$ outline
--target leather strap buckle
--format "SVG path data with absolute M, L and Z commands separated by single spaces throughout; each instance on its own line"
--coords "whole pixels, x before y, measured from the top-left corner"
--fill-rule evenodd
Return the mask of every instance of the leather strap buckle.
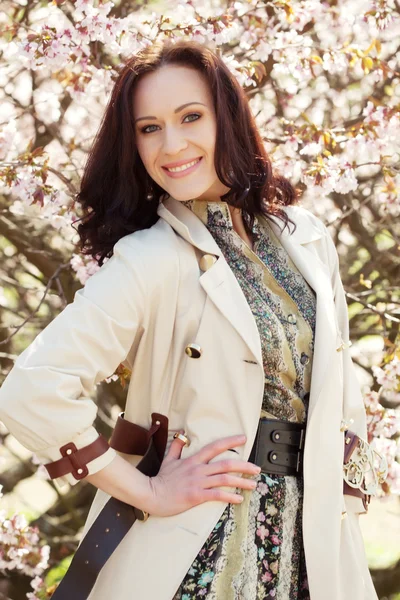
M 68 459 L 71 465 L 71 474 L 77 479 L 81 479 L 88 475 L 88 470 L 87 466 L 80 458 L 79 451 L 74 443 L 70 442 L 59 449 L 62 455 L 62 456 Z
M 298 448 L 298 452 L 296 454 L 296 464 L 291 467 L 296 469 L 296 473 L 300 473 L 301 469 L 302 452 L 304 444 L 305 432 L 305 428 L 296 431 L 292 431 L 280 429 L 274 429 L 271 434 L 272 441 L 276 444 L 282 444 L 294 446 Z M 279 452 L 274 452 L 276 453 L 271 453 L 271 459 L 275 454 L 275 462 L 278 458 Z M 294 456 L 294 454 L 290 454 L 287 460 Z M 278 462 L 274 464 L 283 464 Z
M 53 479 L 64 476 L 71 473 L 77 480 L 81 480 L 89 474 L 87 463 L 104 454 L 110 447 L 106 439 L 101 434 L 95 441 L 88 445 L 78 449 L 74 443 L 70 442 L 60 447 L 61 459 L 45 464 L 47 470 L 51 479 Z
M 305 424 L 293 423 L 276 419 L 260 418 L 259 425 L 250 455 L 249 460 L 260 466 L 264 472 L 272 474 L 283 475 L 301 475 L 303 466 L 303 451 L 306 432 L 306 428 Z

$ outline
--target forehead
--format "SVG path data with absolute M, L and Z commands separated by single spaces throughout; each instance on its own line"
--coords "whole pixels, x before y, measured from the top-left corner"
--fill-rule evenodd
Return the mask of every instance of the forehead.
M 154 72 L 145 74 L 139 81 L 136 87 L 133 97 L 133 104 L 134 116 L 137 117 L 169 111 L 173 112 L 175 108 L 187 102 L 193 102 L 197 101 L 202 102 L 211 107 L 212 99 L 207 82 L 204 77 L 198 70 L 187 67 L 175 65 L 169 65 L 160 68 Z

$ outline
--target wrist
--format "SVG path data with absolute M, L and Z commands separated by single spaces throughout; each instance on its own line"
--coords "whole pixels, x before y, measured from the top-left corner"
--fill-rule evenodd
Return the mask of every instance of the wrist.
M 141 472 L 133 465 L 124 458 L 117 454 L 111 463 L 96 473 L 88 476 L 85 479 L 103 491 L 116 498 L 138 509 L 151 513 L 151 507 L 153 495 L 149 477 Z

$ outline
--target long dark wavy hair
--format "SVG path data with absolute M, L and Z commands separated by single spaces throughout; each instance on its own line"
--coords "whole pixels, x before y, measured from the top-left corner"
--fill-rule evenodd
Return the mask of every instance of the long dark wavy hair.
M 215 170 L 220 181 L 231 190 L 220 198 L 232 206 L 241 208 L 246 231 L 250 234 L 255 214 L 262 213 L 268 218 L 272 215 L 283 221 L 283 228 L 292 222 L 281 207 L 297 203 L 297 191 L 286 178 L 274 172 L 243 88 L 221 58 L 209 48 L 197 42 L 189 40 L 173 41 L 169 39 L 157 41 L 138 52 L 121 66 L 101 123 L 88 155 L 76 200 L 80 203 L 83 215 L 77 228 L 82 253 L 93 257 L 100 267 L 112 254 L 115 243 L 122 237 L 136 231 L 150 227 L 158 221 L 157 208 L 161 198 L 169 195 L 148 174 L 137 151 L 133 113 L 133 97 L 137 85 L 143 75 L 167 65 L 178 65 L 194 68 L 201 72 L 208 82 L 213 99 L 217 125 L 215 156 Z M 152 201 L 145 198 L 150 192 L 154 195 Z

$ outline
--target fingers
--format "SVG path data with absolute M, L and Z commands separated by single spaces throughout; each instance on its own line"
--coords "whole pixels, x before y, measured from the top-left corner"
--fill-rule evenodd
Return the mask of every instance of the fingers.
M 228 472 L 233 473 L 241 473 L 251 475 L 256 475 L 261 472 L 261 468 L 253 463 L 236 459 L 226 459 L 217 461 L 206 464 L 202 466 L 202 472 L 205 476 L 209 476 Z
M 228 487 L 239 488 L 247 490 L 253 490 L 257 487 L 257 483 L 254 479 L 250 479 L 238 476 L 231 475 L 227 473 L 223 473 L 206 477 L 202 483 L 202 489 L 208 489 L 213 488 L 219 486 Z
M 208 444 L 201 449 L 194 455 L 191 457 L 191 461 L 196 464 L 205 463 L 209 462 L 213 458 L 231 448 L 242 445 L 246 442 L 246 436 L 242 435 L 236 435 L 223 438 L 219 439 L 213 442 Z

